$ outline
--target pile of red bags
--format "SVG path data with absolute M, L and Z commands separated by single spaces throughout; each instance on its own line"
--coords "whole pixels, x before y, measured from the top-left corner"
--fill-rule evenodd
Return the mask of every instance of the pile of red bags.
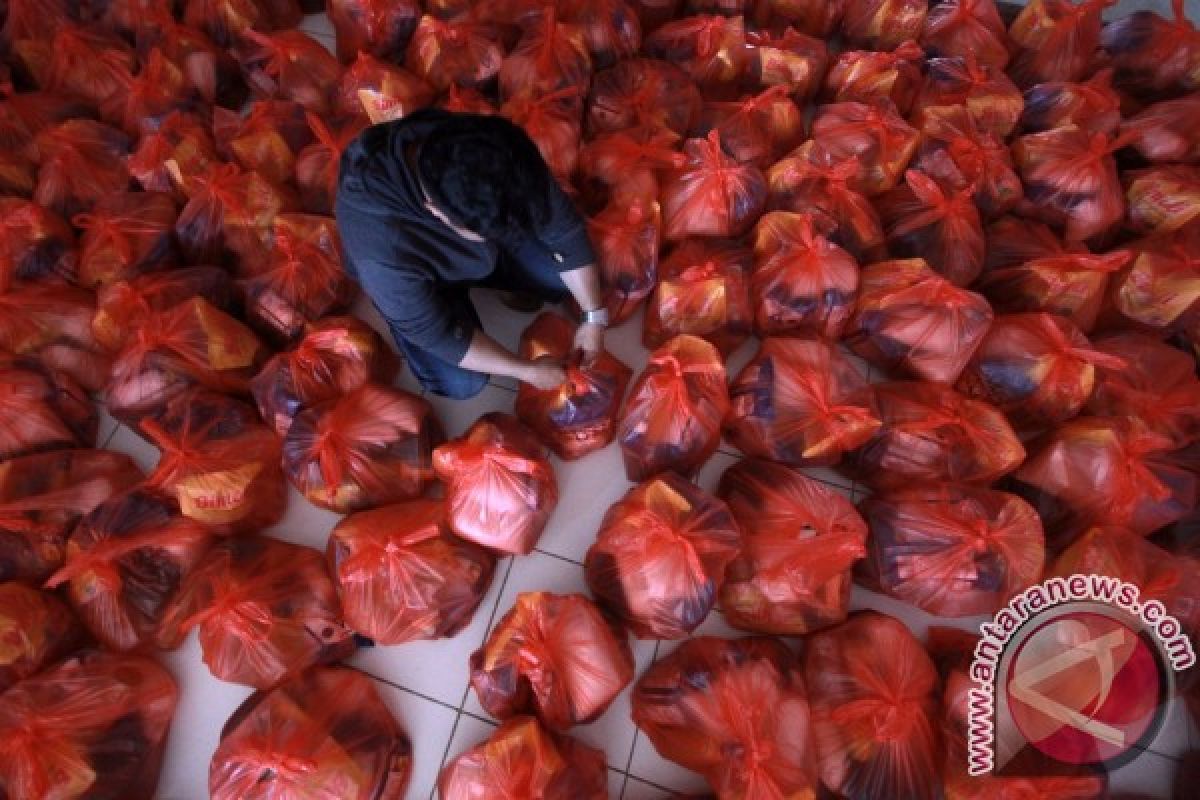
M 652 665 L 637 682 L 632 698 L 634 723 L 644 732 L 661 755 L 703 775 L 721 797 L 796 797 L 817 792 L 820 780 L 817 768 L 817 734 L 810 716 L 810 702 L 801 667 L 793 653 L 779 641 L 762 638 L 731 640 L 703 636 L 684 643 L 673 653 Z
M 616 434 L 616 419 L 631 373 L 628 367 L 604 350 L 589 364 L 573 358 L 574 326 L 563 317 L 548 312 L 539 315 L 522 334 L 518 352 L 521 357 L 532 360 L 547 356 L 566 362 L 567 381 L 555 389 L 541 390 L 523 381 L 519 386 L 515 406 L 516 416 L 563 460 L 573 460 L 611 444 Z
M 266 689 L 300 673 L 312 665 L 339 661 L 353 653 L 356 644 L 343 622 L 337 594 L 320 552 L 268 537 L 228 538 L 213 546 L 184 580 L 176 596 L 161 618 L 156 641 L 161 648 L 177 648 L 192 627 L 198 627 L 204 662 L 218 679 Z
M 300 796 L 320 800 L 369 800 L 402 796 L 407 788 L 412 768 L 412 748 L 408 735 L 395 720 L 369 677 L 351 669 L 316 667 L 272 688 L 264 687 L 245 700 L 227 720 L 209 769 L 208 790 L 213 800 L 238 800 L 253 796 Z
M 151 273 L 116 282 L 103 287 L 97 292 L 94 312 L 90 324 L 90 332 L 99 347 L 108 352 L 118 353 L 142 326 L 155 314 L 184 304 L 196 296 L 202 297 L 215 309 L 228 313 L 234 306 L 234 284 L 228 273 L 217 267 L 200 266 L 176 268 L 161 272 Z
M 740 530 L 725 503 L 669 471 L 635 487 L 607 511 L 594 544 L 587 551 L 584 568 L 588 586 L 603 605 L 626 623 L 639 638 L 682 639 L 702 623 L 713 608 L 728 565 L 738 554 L 742 544 Z
M 15 581 L 0 583 L 0 632 L 3 636 L 5 647 L 0 652 L 0 694 L 21 680 L 36 674 L 79 648 L 83 641 L 82 628 L 68 607 L 53 594 L 36 589 Z
M 1119 332 L 1096 337 L 1093 348 L 1108 358 L 1096 363 L 1095 387 L 1087 403 L 1087 412 L 1100 417 L 1133 417 L 1155 432 L 1168 438 L 1175 445 L 1183 447 L 1200 439 L 1200 383 L 1195 372 L 1195 362 L 1188 354 L 1148 336 L 1132 332 Z
M 549 730 L 564 731 L 575 725 L 590 723 L 602 715 L 634 676 L 634 663 L 624 630 L 605 618 L 601 611 L 584 596 L 536 592 L 518 594 L 512 609 L 496 623 L 485 644 L 471 656 L 471 683 L 483 708 L 491 715 L 501 719 L 532 712 Z
M 676 246 L 660 264 L 658 270 L 658 283 L 648 302 L 644 320 L 642 342 L 648 349 L 658 348 L 675 335 L 688 334 L 707 339 L 725 356 L 736 350 L 749 334 L 752 316 L 748 292 L 748 284 L 753 266 L 751 252 L 738 244 L 719 240 L 689 239 Z
M 683 145 L 687 159 L 683 166 L 669 174 L 662 188 L 664 235 L 669 241 L 678 241 L 690 236 L 739 236 L 747 231 L 765 208 L 767 189 L 765 176 L 756 166 L 740 163 L 724 153 L 721 133 L 715 129 L 703 139 L 690 139 Z
M 914 105 L 913 119 L 923 130 L 926 126 L 926 117 L 936 113 L 958 113 L 965 111 L 978 133 L 1004 138 L 1009 136 L 1018 125 L 1025 105 L 1022 93 L 984 52 L 972 50 L 952 57 L 928 58 L 924 83 Z M 935 7 L 939 9 L 957 8 L 960 12 L 969 7 L 996 9 L 989 0 L 952 0 Z
M 89 214 L 77 215 L 72 222 L 84 231 L 80 239 L 79 261 L 77 282 L 89 287 L 101 286 L 171 266 L 174 259 L 173 229 L 176 218 L 175 203 L 167 193 L 143 191 L 119 193 L 101 198 Z
M 483 416 L 460 438 L 439 446 L 433 453 L 433 469 L 446 488 L 446 519 L 451 530 L 465 539 L 506 554 L 527 554 L 532 551 L 558 501 L 557 481 L 545 449 L 531 431 L 510 415 L 494 412 Z
M 496 558 L 482 547 L 451 535 L 446 521 L 444 501 L 424 498 L 349 515 L 332 530 L 327 549 L 328 562 L 340 597 L 347 625 L 381 645 L 393 645 L 413 640 L 451 637 L 467 625 L 490 585 Z

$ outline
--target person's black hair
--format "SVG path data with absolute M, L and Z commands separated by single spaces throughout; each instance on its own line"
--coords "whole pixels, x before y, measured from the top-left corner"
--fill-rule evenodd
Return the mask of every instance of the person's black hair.
M 537 147 L 521 128 L 502 117 L 472 114 L 456 114 L 434 129 L 421 145 L 417 162 L 418 174 L 430 200 L 456 222 L 488 239 L 504 243 L 516 242 L 534 233 L 548 217 L 551 174 Z

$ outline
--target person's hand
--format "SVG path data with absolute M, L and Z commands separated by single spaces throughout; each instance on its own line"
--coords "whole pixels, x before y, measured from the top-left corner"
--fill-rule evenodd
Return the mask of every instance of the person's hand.
M 584 366 L 590 366 L 603 350 L 605 329 L 602 325 L 583 324 L 577 329 L 574 340 L 574 350 L 581 355 L 581 361 Z
M 520 379 L 543 391 L 555 389 L 562 385 L 566 380 L 566 373 L 563 365 L 551 356 L 545 355 L 530 361 Z

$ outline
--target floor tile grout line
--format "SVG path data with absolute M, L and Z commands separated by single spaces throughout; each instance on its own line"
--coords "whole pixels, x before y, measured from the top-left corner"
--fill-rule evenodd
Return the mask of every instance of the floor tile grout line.
M 583 563 L 567 557 L 539 548 L 535 548 L 533 552 L 566 562 L 579 567 L 584 567 Z
M 394 680 L 378 675 L 366 668 L 354 665 L 344 664 L 344 666 L 359 672 L 379 682 L 442 707 L 450 711 L 457 712 L 458 709 L 452 704 L 436 698 L 419 691 L 395 682 Z
M 630 746 L 629 755 L 625 767 L 625 779 L 622 784 L 620 795 L 621 800 L 623 800 L 628 783 L 632 762 L 640 734 L 640 729 L 634 724 L 634 736 Z M 651 659 L 651 666 L 658 660 L 658 654 L 661 644 L 661 640 L 655 641 L 654 650 Z

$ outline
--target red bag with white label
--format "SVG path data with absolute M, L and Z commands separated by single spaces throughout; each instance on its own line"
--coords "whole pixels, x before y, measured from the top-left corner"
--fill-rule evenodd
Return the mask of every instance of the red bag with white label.
M 878 198 L 876 205 L 885 229 L 889 251 L 895 258 L 921 258 L 936 272 L 957 286 L 969 286 L 982 271 L 984 257 L 984 234 L 975 199 L 975 184 L 945 180 L 942 173 L 927 174 L 918 170 L 908 170 L 905 175 L 905 183 Z M 933 158 L 935 171 L 939 168 Z
M 691 334 L 708 340 L 724 354 L 732 353 L 749 336 L 752 320 L 748 284 L 753 265 L 753 255 L 750 250 L 734 242 L 717 240 L 689 239 L 676 246 L 659 266 L 659 281 L 648 303 L 644 321 L 642 341 L 647 348 L 657 348 L 675 335 Z
M 751 165 L 740 165 L 724 152 L 719 132 L 712 130 L 705 139 L 688 139 L 683 146 L 687 161 L 680 169 L 671 172 L 661 188 L 665 228 L 664 233 L 666 240 L 679 241 L 690 236 L 740 236 L 751 227 L 765 208 L 767 193 L 766 179 L 759 169 Z
M 532 551 L 558 501 L 557 481 L 543 445 L 515 417 L 497 412 L 483 415 L 462 437 L 437 447 L 433 455 L 434 470 L 446 486 L 446 510 L 448 525 L 457 535 L 491 549 L 510 554 L 526 554 Z
M 1111 359 L 1112 363 L 1097 362 L 1095 388 L 1087 403 L 1088 414 L 1105 417 L 1134 417 L 1155 432 L 1168 437 L 1176 446 L 1183 447 L 1200 439 L 1200 381 L 1196 376 L 1194 359 L 1186 353 L 1149 336 L 1134 332 L 1114 332 L 1093 339 L 1093 348 Z
M 638 638 L 684 639 L 703 622 L 714 606 L 728 566 L 741 549 L 741 533 L 725 504 L 669 470 L 633 488 L 607 511 L 596 538 L 584 559 L 585 576 L 590 590 L 603 606 L 623 620 Z
M 431 105 L 436 93 L 431 84 L 409 71 L 361 51 L 351 65 L 346 68 L 334 93 L 334 108 L 340 114 L 358 117 L 365 116 L 373 125 L 401 118 L 419 109 Z
M 511 610 L 496 623 L 483 646 L 470 657 L 470 681 L 482 707 L 492 716 L 503 720 L 524 713 L 535 714 L 548 729 L 560 731 L 593 721 L 603 714 L 634 677 L 634 662 L 624 629 L 607 618 L 591 601 L 581 594 L 559 595 L 541 591 L 518 594 Z
M 1025 459 L 1026 451 L 1003 414 L 987 403 L 968 398 L 941 383 L 896 381 L 874 385 L 877 407 L 882 425 L 871 440 L 851 456 L 846 468 L 864 482 L 880 490 L 903 488 L 918 482 L 944 482 L 987 485 L 1018 468 Z
M 627 476 L 636 482 L 665 470 L 673 470 L 685 475 L 693 475 L 714 452 L 719 442 L 721 424 L 730 407 L 724 364 L 719 352 L 713 345 L 697 337 L 684 334 L 672 339 L 651 354 L 646 367 L 634 383 L 619 422 L 618 434 Z
M 452 84 L 468 87 L 483 86 L 498 75 L 504 56 L 504 51 L 497 39 L 497 33 L 493 27 L 468 15 L 462 15 L 445 21 L 425 13 L 420 19 L 407 50 L 405 66 L 440 91 L 445 91 Z
M 177 214 L 175 204 L 170 195 L 156 192 L 122 192 L 102 198 L 89 214 L 77 215 L 72 222 L 81 229 L 78 284 L 89 287 L 103 286 L 141 274 L 173 266 L 176 256 L 173 243 L 173 229 Z
M 393 62 L 401 62 L 421 14 L 421 4 L 415 0 L 329 0 L 326 10 L 335 34 L 337 57 L 344 64 L 349 64 L 362 54 Z
M 941 768 L 943 757 L 937 722 L 939 685 L 935 667 L 921 644 L 901 621 L 873 610 L 853 614 L 847 622 L 808 638 L 804 653 L 804 675 L 809 693 L 821 780 L 830 790 L 852 797 L 901 797 L 911 800 L 935 800 L 941 796 Z
M 1111 85 L 1112 69 L 1104 69 L 1085 80 L 1077 82 L 1057 81 L 1037 84 L 1024 92 L 1025 106 L 1020 123 L 1024 133 L 1052 130 L 1056 128 L 1074 125 L 1092 133 L 1112 134 L 1121 123 L 1121 98 Z
M 341 514 L 419 497 L 434 479 L 432 453 L 442 439 L 441 427 L 430 404 L 422 398 L 399 389 L 369 383 L 343 395 L 310 406 L 295 417 L 284 440 L 283 463 L 287 478 L 314 504 Z
M 810 716 L 810 704 L 799 661 L 783 643 L 765 638 L 726 639 L 705 636 L 686 642 L 669 655 L 653 664 L 637 682 L 632 697 L 634 722 L 650 740 L 660 755 L 701 774 L 722 798 L 813 797 L 819 788 L 815 734 Z
M 993 0 L 947 0 L 930 7 L 920 37 L 921 46 L 938 57 L 975 58 L 981 64 L 1002 70 L 1008 62 L 1010 42 L 1005 24 Z
M 644 200 L 636 197 L 626 207 L 615 202 L 587 221 L 588 234 L 596 249 L 601 285 L 606 295 L 606 302 L 613 325 L 629 318 L 656 287 L 662 224 L 659 205 L 654 199 Z
M 877 195 L 897 185 L 915 152 L 920 137 L 918 131 L 913 128 L 891 108 L 855 102 L 842 102 L 819 106 L 812 124 L 812 137 L 836 164 L 857 158 L 858 172 L 851 184 L 856 190 L 868 195 Z
M 232 309 L 234 298 L 233 282 L 226 271 L 216 267 L 184 267 L 138 276 L 102 287 L 97 294 L 96 309 L 91 321 L 91 332 L 98 346 L 108 352 L 119 352 L 146 320 L 155 313 L 165 311 L 199 296 L 216 309 L 227 312 Z
M 870 386 L 851 361 L 829 342 L 818 338 L 767 338 L 730 386 L 731 406 L 724 423 L 724 431 L 732 444 L 746 454 L 800 466 L 828 466 L 840 462 L 844 454 L 866 443 L 881 426 Z
M 55 594 L 30 587 L 16 581 L 0 582 L 0 629 L 5 635 L 5 648 L 0 658 L 0 693 L 59 661 L 82 645 L 84 640 L 83 629 L 70 610 Z
M 969 53 L 962 57 L 927 59 L 924 85 L 915 102 L 911 118 L 916 127 L 924 127 L 924 116 L 932 110 L 963 109 L 979 131 L 990 133 L 1002 139 L 1007 138 L 1019 122 L 1024 106 L 1023 94 L 1000 69 L 979 62 Z M 937 8 L 943 8 L 950 4 L 944 3 Z
M 157 627 L 181 585 L 212 544 L 212 533 L 203 525 L 180 514 L 176 501 L 142 485 L 106 500 L 82 519 L 67 541 L 65 563 L 44 584 L 52 588 L 65 583 L 71 604 L 92 635 L 106 647 L 120 652 L 146 648 L 153 644 Z
M 922 69 L 925 59 L 924 52 L 914 40 L 906 40 L 892 51 L 852 50 L 844 51 L 833 61 L 825 78 L 823 94 L 832 102 L 854 101 L 870 104 L 885 104 L 890 102 L 903 116 L 908 114 L 923 83 Z
M 1026 87 L 1049 81 L 1074 81 L 1085 77 L 1094 65 L 1100 42 L 1103 10 L 1115 4 L 1116 0 L 1083 0 L 1077 3 L 1072 0 L 1030 0 L 1009 27 L 1009 36 L 1016 47 L 1008 72 L 1019 85 Z
M 810 36 L 826 39 L 836 30 L 845 6 L 845 0 L 758 0 L 754 4 L 754 20 L 761 27 L 787 25 Z
M 726 620 L 736 628 L 772 635 L 803 635 L 844 621 L 850 604 L 852 565 L 864 555 L 867 526 L 849 499 L 835 488 L 815 480 L 794 469 L 770 461 L 746 459 L 725 470 L 716 493 L 727 503 L 743 534 L 741 553 L 729 564 L 719 598 Z
M 396 645 L 409 641 L 452 637 L 469 623 L 492 581 L 496 557 L 482 547 L 452 535 L 446 522 L 444 501 L 422 498 L 349 515 L 339 523 L 330 534 L 326 557 L 343 605 L 347 626 L 381 645 Z
M 637 128 L 668 129 L 682 136 L 691 130 L 701 110 L 701 96 L 696 86 L 683 70 L 669 62 L 651 58 L 631 58 L 596 73 L 593 77 L 591 90 L 587 102 L 587 128 L 590 136 Z

